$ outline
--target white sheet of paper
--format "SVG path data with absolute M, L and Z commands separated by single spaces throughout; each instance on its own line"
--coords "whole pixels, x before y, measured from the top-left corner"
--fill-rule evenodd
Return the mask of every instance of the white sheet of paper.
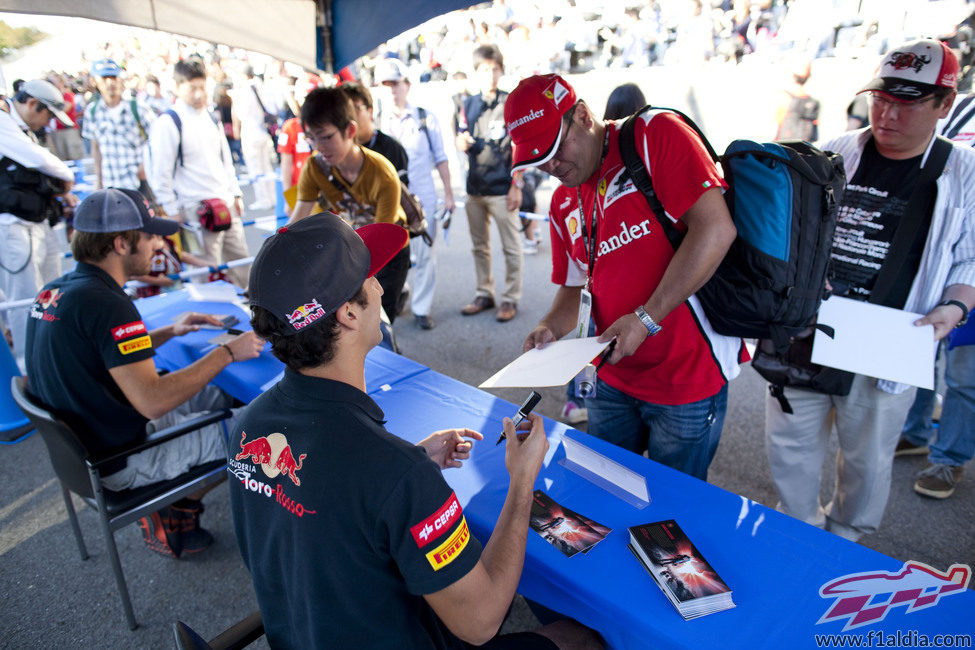
M 532 349 L 517 358 L 479 386 L 481 388 L 513 387 L 539 387 L 564 385 L 604 349 L 608 346 L 609 342 L 599 343 L 596 336 L 578 339 L 574 338 L 551 343 L 541 349 Z
M 188 283 L 184 284 L 188 294 L 190 302 L 222 302 L 236 305 L 246 317 L 248 320 L 250 317 L 249 310 L 243 305 L 242 298 L 238 296 L 236 287 L 228 283 L 219 283 L 215 282 L 206 284 Z
M 577 441 L 565 436 L 562 440 L 566 455 L 566 459 L 577 464 L 638 498 L 644 502 L 649 502 L 649 496 L 645 477 L 614 461 Z
M 814 363 L 843 370 L 929 389 L 933 389 L 936 346 L 933 336 L 933 326 L 914 326 L 913 322 L 924 315 L 839 297 L 832 297 L 822 303 L 817 322 L 835 328 L 835 340 L 816 329 L 811 359 Z

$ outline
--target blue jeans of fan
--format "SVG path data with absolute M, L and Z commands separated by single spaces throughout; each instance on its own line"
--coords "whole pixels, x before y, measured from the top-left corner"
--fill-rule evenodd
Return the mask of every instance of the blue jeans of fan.
M 903 437 L 914 445 L 930 445 L 929 463 L 958 466 L 963 465 L 975 456 L 975 383 L 975 345 L 964 345 L 947 351 L 945 358 L 945 379 L 947 388 L 939 424 L 936 428 L 931 419 L 935 399 L 934 391 L 918 390 L 916 399 L 910 410 L 902 433 Z
M 699 401 L 681 405 L 656 405 L 634 398 L 598 379 L 596 396 L 585 400 L 588 413 L 588 433 L 639 454 L 648 451 L 648 458 L 705 481 L 708 469 L 717 449 L 726 413 L 728 389 L 726 385 L 714 395 Z

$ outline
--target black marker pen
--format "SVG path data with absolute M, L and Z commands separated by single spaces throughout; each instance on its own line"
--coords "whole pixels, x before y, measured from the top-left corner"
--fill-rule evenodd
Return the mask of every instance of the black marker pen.
M 540 394 L 534 391 L 533 391 L 521 406 L 512 420 L 515 427 L 516 427 L 525 419 L 526 419 L 539 402 L 541 398 Z M 496 444 L 499 445 L 506 437 L 503 430 Z

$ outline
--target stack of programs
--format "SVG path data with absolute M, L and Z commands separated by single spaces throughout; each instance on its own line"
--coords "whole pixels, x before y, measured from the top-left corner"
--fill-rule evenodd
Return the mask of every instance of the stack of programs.
M 630 527 L 630 549 L 683 617 L 689 619 L 735 607 L 730 589 L 692 544 L 674 520 L 659 522 Z

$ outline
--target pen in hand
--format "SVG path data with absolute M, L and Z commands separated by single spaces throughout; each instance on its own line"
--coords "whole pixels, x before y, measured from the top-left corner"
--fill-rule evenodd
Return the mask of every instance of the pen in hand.
M 515 427 L 519 425 L 537 405 L 541 398 L 541 395 L 535 391 L 532 391 L 528 398 L 525 401 L 519 408 L 512 420 Z M 503 430 L 500 436 L 496 443 L 496 446 L 500 444 L 506 437 Z

